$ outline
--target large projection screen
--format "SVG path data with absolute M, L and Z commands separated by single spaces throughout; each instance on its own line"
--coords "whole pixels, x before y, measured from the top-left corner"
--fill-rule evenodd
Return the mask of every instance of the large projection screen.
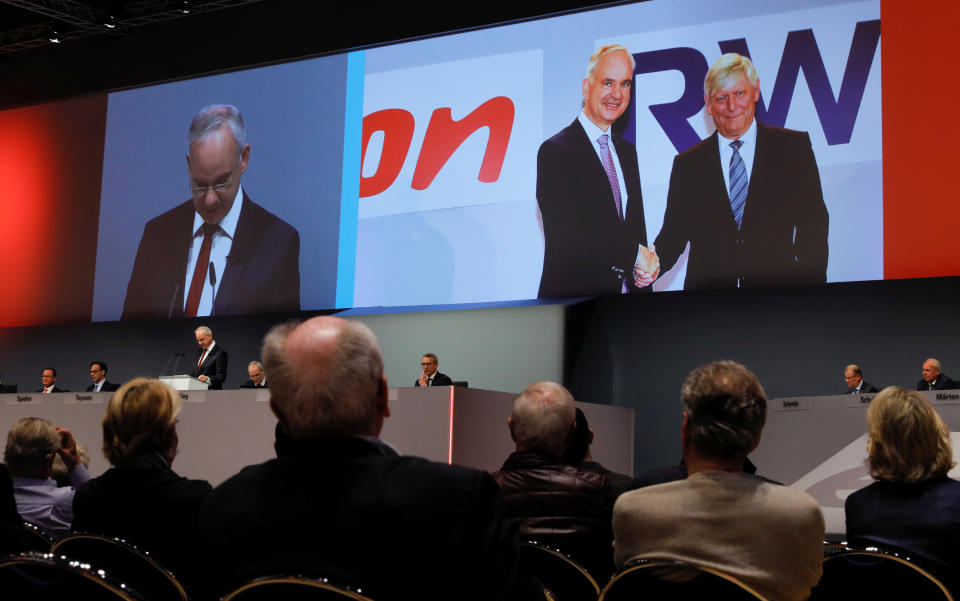
M 663 233 L 675 157 L 714 135 L 714 123 L 704 106 L 703 79 L 710 64 L 729 51 L 751 57 L 758 73 L 757 139 L 744 220 L 760 209 L 770 217 L 809 212 L 796 203 L 822 207 L 815 234 L 783 217 L 797 247 L 819 236 L 826 254 L 820 282 L 884 279 L 880 2 L 791 1 L 714 3 L 653 0 L 340 54 L 0 112 L 0 130 L 19 140 L 16 175 L 0 183 L 0 192 L 11 204 L 4 247 L 27 248 L 29 259 L 11 274 L 13 286 L 26 288 L 39 260 L 47 267 L 55 289 L 4 301 L 0 326 L 183 315 L 197 258 L 199 218 L 190 212 L 187 129 L 193 116 L 205 105 L 234 104 L 243 114 L 251 152 L 240 185 L 269 233 L 260 235 L 245 200 L 225 232 L 233 245 L 202 281 L 209 288 L 196 315 L 525 301 L 542 297 L 546 238 L 557 239 L 562 277 L 592 283 L 585 273 L 618 237 L 596 226 L 591 215 L 611 209 L 578 185 L 604 171 L 599 157 L 562 155 L 558 163 L 537 161 L 544 142 L 579 124 L 588 58 L 600 45 L 623 44 L 635 60 L 628 103 L 612 130 L 621 147 L 620 175 L 630 179 L 625 218 L 644 217 L 630 242 L 651 244 Z M 749 283 L 701 282 L 687 268 L 707 255 L 692 242 L 649 289 L 656 292 Z M 789 139 L 810 141 L 801 158 L 766 141 L 768 126 L 804 132 Z M 36 206 L 70 217 L 48 225 L 43 237 L 22 235 Z M 673 222 L 706 232 L 715 226 L 714 216 L 693 206 Z M 562 190 L 562 207 L 545 217 L 538 189 Z M 604 286 L 583 284 L 562 295 L 616 293 Z M 152 301 L 149 310 L 123 312 L 133 295 Z M 786 267 L 777 283 L 812 283 Z M 83 173 L 60 183 L 45 174 Z M 679 183 L 709 177 L 685 170 Z M 798 185 L 790 177 L 803 168 L 806 174 Z M 265 298 L 264 288 L 275 291 L 280 300 Z M 787 261 L 803 262 L 802 250 Z

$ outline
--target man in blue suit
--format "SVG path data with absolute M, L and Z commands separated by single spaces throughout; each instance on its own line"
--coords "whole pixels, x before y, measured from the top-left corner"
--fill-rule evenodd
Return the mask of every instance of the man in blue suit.
M 163 318 L 296 311 L 300 310 L 299 234 L 293 227 L 252 201 L 241 186 L 241 178 L 247 168 L 250 152 L 242 115 L 233 105 L 212 105 L 202 109 L 192 120 L 188 135 L 189 149 L 186 157 L 192 192 L 191 199 L 152 219 L 145 226 L 127 289 L 122 318 Z

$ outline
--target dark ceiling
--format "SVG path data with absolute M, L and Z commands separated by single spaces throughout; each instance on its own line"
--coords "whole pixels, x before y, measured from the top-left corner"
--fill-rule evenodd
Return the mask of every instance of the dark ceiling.
M 0 0 L 0 109 L 104 90 L 112 90 L 348 49 L 438 33 L 478 27 L 607 4 L 596 0 L 532 0 L 525 2 L 494 0 L 472 4 L 429 0 L 413 3 L 379 0 L 331 2 L 316 0 L 191 0 L 186 7 L 183 0 Z M 60 44 L 48 40 L 54 30 L 59 34 Z M 114 28 L 103 25 L 112 16 Z

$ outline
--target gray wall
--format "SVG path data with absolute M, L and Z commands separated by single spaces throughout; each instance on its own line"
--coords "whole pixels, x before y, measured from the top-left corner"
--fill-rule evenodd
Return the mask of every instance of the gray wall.
M 387 374 L 390 385 L 411 386 L 420 373 L 420 354 L 433 351 L 440 357 L 440 370 L 457 380 L 466 380 L 474 387 L 517 393 L 535 379 L 560 380 L 562 372 L 563 306 L 530 306 L 503 308 L 350 316 L 369 325 L 381 342 Z M 177 373 L 189 373 L 196 346 L 192 331 L 202 323 L 212 327 L 218 344 L 229 352 L 230 362 L 226 388 L 236 388 L 247 379 L 246 363 L 258 357 L 262 338 L 271 326 L 296 315 L 271 315 L 261 316 L 107 323 L 0 329 L 0 374 L 5 383 L 17 383 L 21 392 L 40 388 L 40 372 L 48 364 L 58 369 L 58 386 L 74 391 L 83 390 L 89 383 L 88 368 L 90 361 L 103 360 L 109 365 L 108 379 L 119 383 L 140 375 L 155 376 L 173 370 L 168 358 L 177 351 L 188 353 L 178 364 Z
M 762 381 L 769 398 L 837 394 L 845 390 L 843 367 L 856 362 L 863 368 L 865 379 L 879 387 L 895 384 L 915 388 L 923 360 L 931 355 L 941 360 L 948 375 L 960 375 L 960 318 L 957 302 L 960 291 L 960 277 L 837 284 L 821 286 L 671 293 L 600 298 L 569 308 L 566 345 L 566 382 L 579 401 L 605 403 L 635 408 L 637 415 L 637 470 L 678 462 L 680 455 L 679 431 L 681 419 L 679 391 L 686 374 L 698 365 L 718 359 L 736 359 L 751 368 Z

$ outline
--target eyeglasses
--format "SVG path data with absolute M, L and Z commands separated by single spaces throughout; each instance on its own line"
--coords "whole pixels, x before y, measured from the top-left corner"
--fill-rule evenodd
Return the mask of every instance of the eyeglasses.
M 211 190 L 215 191 L 215 193 L 221 193 L 227 190 L 233 184 L 232 180 L 225 182 L 211 186 L 205 186 L 191 187 L 190 189 L 194 197 L 204 197 Z

